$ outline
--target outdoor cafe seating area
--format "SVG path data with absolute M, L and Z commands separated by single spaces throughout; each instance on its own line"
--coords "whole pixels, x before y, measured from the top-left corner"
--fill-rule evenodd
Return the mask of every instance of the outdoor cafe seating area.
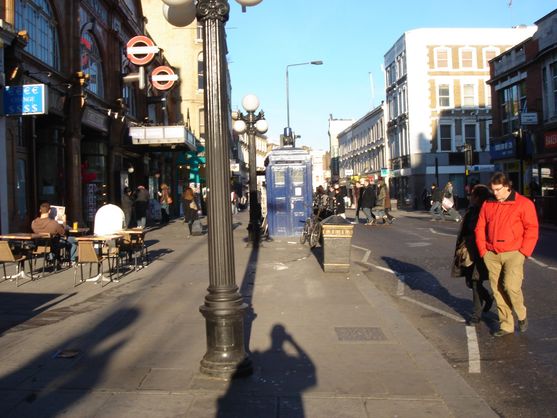
M 0 263 L 2 267 L 2 282 L 15 280 L 16 288 L 26 283 L 42 279 L 73 268 L 74 272 L 74 287 L 85 282 L 104 283 L 117 282 L 123 276 L 146 266 L 149 262 L 145 237 L 146 231 L 142 228 L 122 229 L 124 216 L 120 208 L 110 204 L 102 207 L 96 213 L 93 232 L 87 227 L 78 227 L 76 222 L 72 228 L 66 230 L 66 236 L 52 235 L 45 233 L 16 233 L 0 235 Z M 77 256 L 72 263 L 71 257 L 72 242 L 77 244 Z M 93 276 L 93 266 L 97 272 Z M 73 237 L 70 242 L 69 237 Z

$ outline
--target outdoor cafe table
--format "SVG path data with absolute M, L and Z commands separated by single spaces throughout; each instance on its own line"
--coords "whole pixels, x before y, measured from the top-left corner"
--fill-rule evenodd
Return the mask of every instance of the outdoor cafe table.
M 78 246 L 80 241 L 93 241 L 97 244 L 99 244 L 101 248 L 106 245 L 111 241 L 116 241 L 122 238 L 124 235 L 117 233 L 113 234 L 99 235 L 88 235 L 84 236 L 76 237 L 76 241 L 78 242 Z M 98 275 L 90 278 L 85 281 L 92 282 L 113 281 L 108 277 L 106 277 L 103 273 L 99 273 Z
M 6 234 L 0 235 L 0 240 L 7 240 L 11 242 L 16 244 L 17 250 L 23 252 L 29 258 L 32 247 L 30 244 L 35 242 L 36 240 L 41 239 L 50 238 L 50 234 L 46 233 L 10 233 Z M 27 278 L 31 279 L 31 276 L 25 273 L 24 269 L 23 267 L 16 275 L 10 276 L 10 280 L 18 277 L 21 278 Z
M 71 229 L 67 230 L 68 235 L 74 236 L 77 237 L 85 236 L 90 230 L 90 228 L 86 227 L 80 227 L 76 229 Z

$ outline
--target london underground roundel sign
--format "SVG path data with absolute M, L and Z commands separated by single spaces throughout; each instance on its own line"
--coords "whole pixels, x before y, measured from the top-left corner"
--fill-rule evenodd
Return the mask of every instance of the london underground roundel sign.
M 145 65 L 149 63 L 154 57 L 156 53 L 158 53 L 159 49 L 150 38 L 142 35 L 138 35 L 130 39 L 127 44 L 127 56 L 130 62 L 137 65 Z
M 159 90 L 167 90 L 171 88 L 174 84 L 178 77 L 169 66 L 158 66 L 152 71 L 151 76 L 152 86 Z

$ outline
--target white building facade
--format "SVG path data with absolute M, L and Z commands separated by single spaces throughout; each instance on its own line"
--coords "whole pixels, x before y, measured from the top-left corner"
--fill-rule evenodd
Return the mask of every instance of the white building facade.
M 421 194 L 435 182 L 443 186 L 448 181 L 453 181 L 457 196 L 465 197 L 465 185 L 487 181 L 493 170 L 490 160 L 489 147 L 489 134 L 491 122 L 491 94 L 485 82 L 490 78 L 489 60 L 535 33 L 535 26 L 521 26 L 513 28 L 450 28 L 418 29 L 405 32 L 384 56 L 386 94 L 385 113 L 387 144 L 390 156 L 389 167 L 391 171 L 390 187 L 392 195 L 398 199 L 399 205 L 417 208 L 422 207 Z M 472 159 L 466 166 L 464 148 L 470 147 Z
M 341 119 L 333 118 L 333 115 L 330 115 L 329 120 L 328 137 L 329 135 L 329 147 L 331 155 L 331 165 L 330 163 L 331 179 L 333 181 L 338 181 L 340 173 L 339 170 L 339 145 L 338 134 L 351 125 L 355 121 L 352 119 Z
M 385 143 L 384 103 L 371 111 L 338 134 L 339 148 L 339 161 L 340 177 L 348 180 L 353 176 L 361 177 L 365 176 L 377 179 L 381 174 L 381 169 L 385 170 L 388 166 L 389 160 Z

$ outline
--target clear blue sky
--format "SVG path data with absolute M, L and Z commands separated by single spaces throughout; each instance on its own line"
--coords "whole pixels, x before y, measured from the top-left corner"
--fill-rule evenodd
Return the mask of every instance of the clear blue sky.
M 286 65 L 320 59 L 325 63 L 320 66 L 308 65 L 289 68 L 290 126 L 301 136 L 296 145 L 307 145 L 317 149 L 328 149 L 328 122 L 329 114 L 336 118 L 359 119 L 372 107 L 371 72 L 375 87 L 374 106 L 384 99 L 384 85 L 381 67 L 384 54 L 406 30 L 428 27 L 509 27 L 521 24 L 530 24 L 557 8 L 557 0 L 513 0 L 509 8 L 509 0 L 400 0 L 396 1 L 360 0 L 266 0 L 242 13 L 240 4 L 230 0 L 231 9 L 230 18 L 227 24 L 228 55 L 232 86 L 232 109 L 241 108 L 242 97 L 249 93 L 257 94 L 269 125 L 268 138 L 276 143 L 286 124 Z

